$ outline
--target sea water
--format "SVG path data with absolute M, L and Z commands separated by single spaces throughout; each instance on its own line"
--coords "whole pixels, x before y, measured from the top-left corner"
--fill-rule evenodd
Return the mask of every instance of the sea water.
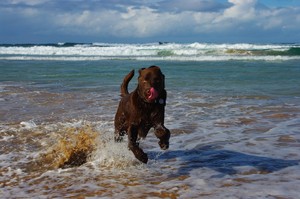
M 157 44 L 83 44 L 61 43 L 57 44 L 0 45 L 0 196 L 6 198 L 60 198 L 64 197 L 85 198 L 276 198 L 295 198 L 299 197 L 300 169 L 300 64 L 299 44 L 204 44 L 200 43 L 186 44 L 165 43 Z M 165 126 L 171 130 L 170 147 L 167 151 L 160 150 L 157 139 L 151 130 L 145 140 L 141 141 L 140 145 L 149 156 L 148 164 L 139 163 L 127 148 L 126 140 L 122 143 L 114 143 L 113 138 L 114 131 L 113 120 L 120 97 L 120 85 L 124 77 L 130 70 L 135 69 L 136 73 L 129 86 L 131 92 L 137 85 L 138 69 L 158 64 L 165 75 L 166 87 L 168 94 L 166 109 Z

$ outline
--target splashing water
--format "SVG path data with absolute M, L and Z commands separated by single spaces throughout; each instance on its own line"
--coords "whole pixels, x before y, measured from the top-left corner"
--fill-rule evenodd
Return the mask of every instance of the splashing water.
M 67 56 L 47 55 L 54 60 L 33 59 L 27 62 L 21 59 L 11 60 L 0 59 L 0 193 L 3 198 L 86 198 L 91 197 L 118 198 L 296 198 L 300 195 L 298 187 L 300 176 L 299 167 L 300 119 L 300 74 L 297 56 L 276 59 L 271 54 L 272 60 L 256 61 L 256 55 L 242 55 L 242 59 L 231 60 L 232 54 L 241 54 L 245 52 L 226 49 L 229 57 L 222 61 L 218 61 L 220 55 L 209 55 L 213 61 L 173 61 L 174 53 L 187 52 L 184 47 L 202 48 L 199 43 L 188 46 L 171 44 L 167 46 L 161 46 L 156 48 L 179 48 L 160 56 L 158 61 L 152 61 L 159 57 L 146 61 L 139 61 L 140 55 L 132 60 L 123 60 L 71 61 Z M 141 164 L 128 149 L 127 142 L 117 143 L 113 141 L 113 120 L 119 99 L 119 88 L 123 78 L 132 68 L 138 69 L 155 64 L 159 65 L 166 77 L 166 87 L 168 94 L 165 118 L 165 124 L 171 131 L 170 148 L 166 151 L 161 150 L 155 136 L 151 130 L 146 139 L 141 141 L 140 145 L 149 157 L 148 165 Z M 137 81 L 135 76 L 128 87 L 130 91 L 134 90 Z M 227 46 L 214 46 L 224 53 L 223 48 L 239 48 L 228 44 Z M 115 46 L 119 51 L 130 46 L 123 47 Z M 260 47 L 254 45 L 251 54 Z M 68 53 L 75 53 L 74 49 L 70 48 Z M 150 51 L 154 53 L 154 46 L 150 46 Z M 170 61 L 163 61 L 166 56 Z M 15 55 L 6 55 L 11 58 Z M 80 59 L 87 58 L 81 55 Z

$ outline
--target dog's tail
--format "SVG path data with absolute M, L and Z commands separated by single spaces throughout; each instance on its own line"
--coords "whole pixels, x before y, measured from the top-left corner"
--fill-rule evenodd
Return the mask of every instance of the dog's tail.
M 134 70 L 133 70 L 129 72 L 125 77 L 121 86 L 121 96 L 123 97 L 128 94 L 129 94 L 128 90 L 128 86 L 129 82 L 132 78 L 134 75 Z

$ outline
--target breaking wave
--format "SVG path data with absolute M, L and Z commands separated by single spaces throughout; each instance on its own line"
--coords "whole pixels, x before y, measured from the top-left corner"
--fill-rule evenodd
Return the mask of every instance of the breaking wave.
M 249 44 L 245 43 L 237 44 L 219 44 L 197 43 L 184 44 L 174 43 L 168 43 L 158 42 L 160 43 L 136 44 L 120 44 L 98 43 L 69 43 L 47 44 L 4 44 L 0 45 L 0 59 L 5 60 L 57 60 L 74 61 L 97 60 L 153 60 L 202 61 L 242 60 L 264 60 L 268 61 L 277 60 L 285 60 L 300 59 L 300 48 L 299 44 Z

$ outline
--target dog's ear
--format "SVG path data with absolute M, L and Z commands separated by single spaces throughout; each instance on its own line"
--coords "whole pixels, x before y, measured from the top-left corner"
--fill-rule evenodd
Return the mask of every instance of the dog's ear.
M 165 76 L 166 75 L 162 74 L 162 85 L 165 90 Z
M 139 75 L 141 75 L 141 72 L 146 68 L 141 68 L 139 71 Z

